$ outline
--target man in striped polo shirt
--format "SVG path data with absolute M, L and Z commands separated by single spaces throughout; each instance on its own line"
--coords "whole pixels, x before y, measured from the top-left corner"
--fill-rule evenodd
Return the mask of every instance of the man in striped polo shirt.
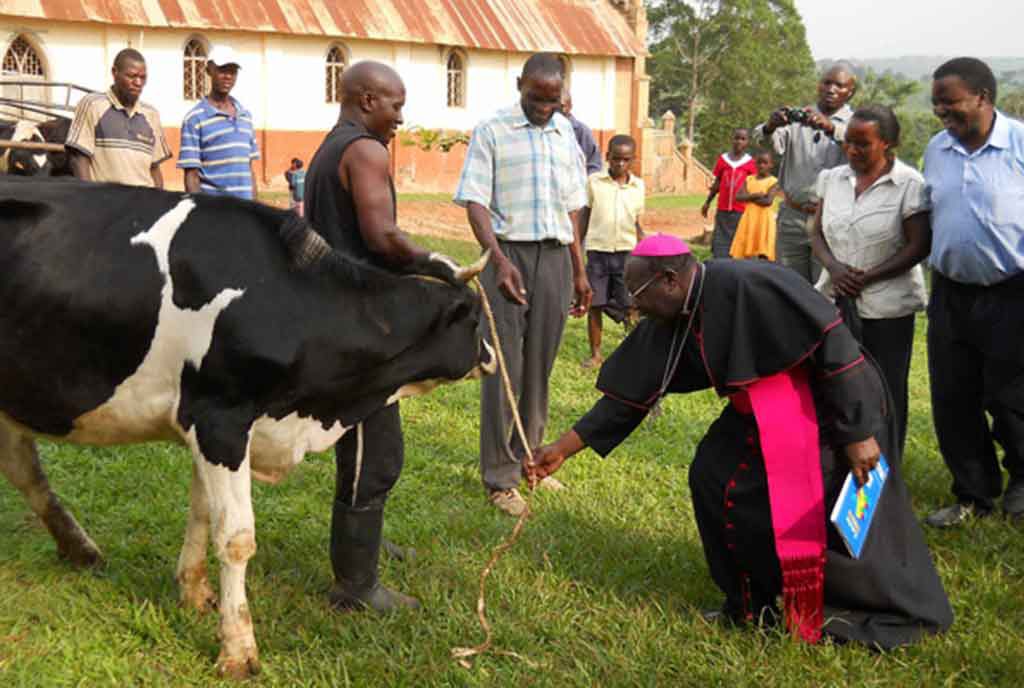
M 128 47 L 117 54 L 112 68 L 113 84 L 106 92 L 89 94 L 79 101 L 66 143 L 73 174 L 81 180 L 163 188 L 164 184 L 159 164 L 171 157 L 172 153 L 165 140 L 158 113 L 155 108 L 138 100 L 147 80 L 146 63 L 141 53 Z
M 185 189 L 190 193 L 200 192 L 221 195 L 230 195 L 245 199 L 256 199 L 257 183 L 253 162 L 260 157 L 255 137 L 252 116 L 230 93 L 236 82 L 240 67 L 231 48 L 227 46 L 216 46 L 210 53 L 206 69 L 211 81 L 210 94 L 195 105 L 185 117 L 181 130 L 181 147 L 177 167 L 185 170 Z

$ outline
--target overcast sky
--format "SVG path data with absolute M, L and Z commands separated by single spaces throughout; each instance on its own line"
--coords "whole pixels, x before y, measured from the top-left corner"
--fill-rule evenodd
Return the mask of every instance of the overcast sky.
M 803 18 L 814 59 L 894 57 L 908 55 L 968 55 L 982 57 L 1024 56 L 1024 42 L 1020 39 L 1024 28 L 1024 0 L 845 0 L 794 0 Z

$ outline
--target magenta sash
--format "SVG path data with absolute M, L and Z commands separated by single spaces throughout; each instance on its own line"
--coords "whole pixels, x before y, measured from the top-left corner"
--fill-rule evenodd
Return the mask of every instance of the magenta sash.
M 823 621 L 824 587 L 824 553 L 826 545 L 824 492 L 822 480 L 817 418 L 805 368 L 796 368 L 759 380 L 745 388 L 757 423 L 767 476 L 772 524 L 783 580 L 783 597 L 786 626 L 795 635 L 807 642 L 814 643 L 820 639 Z

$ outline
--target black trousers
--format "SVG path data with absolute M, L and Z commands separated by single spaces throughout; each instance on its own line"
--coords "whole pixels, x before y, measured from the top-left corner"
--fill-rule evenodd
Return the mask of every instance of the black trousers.
M 402 431 L 399 404 L 395 403 L 377 411 L 343 435 L 335 446 L 336 464 L 336 490 L 335 499 L 348 507 L 369 507 L 383 505 L 390 491 L 398 479 L 404 462 L 404 441 Z
M 997 441 L 1005 452 L 1003 463 L 1012 482 L 1024 481 L 1024 274 L 990 287 L 957 283 L 934 271 L 931 301 L 929 305 L 928 349 L 933 419 L 941 453 L 953 477 L 952 492 L 960 502 L 990 508 L 1003 490 L 1003 479 L 995 447 Z M 985 413 L 992 417 L 991 427 Z
M 902 455 L 905 444 L 908 414 L 908 383 L 913 345 L 915 316 L 912 314 L 904 317 L 880 319 L 861 319 L 861 341 L 864 347 L 875 360 L 881 370 L 891 395 L 894 406 L 893 412 L 896 428 L 895 442 Z

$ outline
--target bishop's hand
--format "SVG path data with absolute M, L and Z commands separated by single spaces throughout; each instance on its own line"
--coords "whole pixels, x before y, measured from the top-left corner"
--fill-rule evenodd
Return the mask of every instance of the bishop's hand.
M 556 472 L 562 465 L 568 457 L 553 444 L 549 444 L 532 450 L 532 462 L 523 461 L 523 473 L 531 488 L 545 478 Z
M 881 453 L 880 447 L 873 436 L 861 441 L 845 445 L 845 454 L 851 470 L 859 485 L 863 485 L 867 482 L 868 474 L 878 463 Z

